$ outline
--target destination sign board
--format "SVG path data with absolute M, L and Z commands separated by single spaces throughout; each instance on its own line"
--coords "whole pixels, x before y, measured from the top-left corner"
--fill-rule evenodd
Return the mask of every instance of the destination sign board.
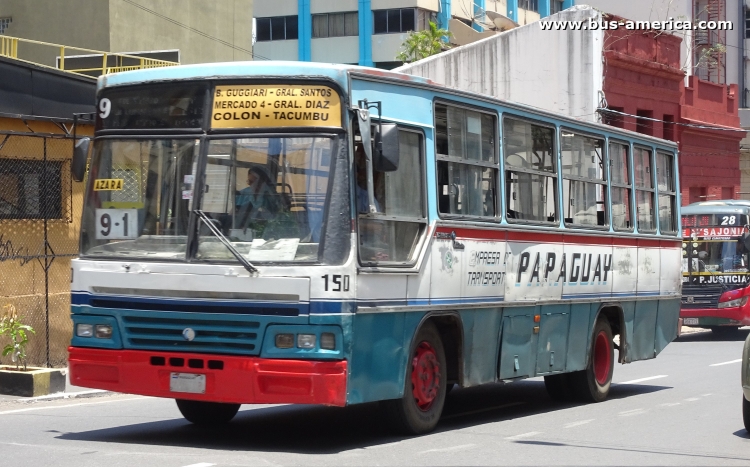
M 97 104 L 96 130 L 124 129 L 133 130 L 150 130 L 176 128 L 185 129 L 197 129 L 202 127 L 206 97 L 207 85 L 172 85 L 155 85 L 106 90 L 100 95 Z
M 211 129 L 259 128 L 268 127 L 341 127 L 341 110 L 340 97 L 336 91 L 327 86 L 309 85 L 258 85 L 239 84 L 235 85 L 217 85 L 214 90 L 211 114 Z
M 683 237 L 717 238 L 723 238 L 738 237 L 742 235 L 744 231 L 744 227 L 707 227 L 703 228 L 689 228 L 683 229 Z

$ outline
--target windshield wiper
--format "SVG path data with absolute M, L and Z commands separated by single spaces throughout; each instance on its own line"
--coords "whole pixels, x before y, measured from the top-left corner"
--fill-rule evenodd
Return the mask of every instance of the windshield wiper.
M 219 231 L 213 223 L 211 218 L 210 218 L 201 210 L 193 210 L 206 225 L 207 225 L 209 229 L 241 264 L 242 264 L 245 269 L 251 273 L 255 273 L 259 270 L 253 266 L 240 252 L 238 252 L 225 236 Z

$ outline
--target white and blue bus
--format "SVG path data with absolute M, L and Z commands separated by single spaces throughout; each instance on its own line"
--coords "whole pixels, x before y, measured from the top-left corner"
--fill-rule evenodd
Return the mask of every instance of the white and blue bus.
M 196 423 L 229 422 L 241 404 L 293 403 L 341 406 L 380 401 L 400 432 L 419 434 L 433 429 L 440 418 L 448 388 L 542 376 L 553 399 L 605 400 L 617 355 L 620 363 L 654 358 L 677 334 L 681 288 L 681 247 L 676 146 L 670 142 L 437 85 L 423 78 L 354 66 L 282 62 L 195 65 L 122 73 L 99 78 L 96 127 L 82 219 L 80 259 L 73 262 L 70 373 L 74 385 L 174 399 L 185 418 Z M 80 143 L 74 165 L 80 170 L 86 142 Z

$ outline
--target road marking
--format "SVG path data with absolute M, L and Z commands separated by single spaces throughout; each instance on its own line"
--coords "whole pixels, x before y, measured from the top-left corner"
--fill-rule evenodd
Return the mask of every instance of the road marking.
M 614 383 L 617 384 L 634 384 L 647 381 L 663 378 L 669 376 L 667 375 L 656 375 L 658 376 L 654 376 L 637 379 L 619 383 Z
M 183 467 L 209 467 L 217 465 L 213 463 L 195 463 L 197 464 L 193 464 L 185 466 Z
M 703 394 L 702 397 L 705 397 L 710 396 L 713 394 L 711 393 L 706 393 L 708 394 Z
M 737 359 L 735 360 L 719 363 L 708 365 L 711 367 L 726 365 L 736 363 L 738 363 L 742 361 L 742 359 Z
M 538 435 L 544 433 L 542 432 L 533 431 L 531 432 L 525 433 L 513 436 L 507 437 L 504 439 L 508 440 L 512 440 L 530 437 Z
M 25 412 L 56 409 L 74 407 L 81 406 L 96 405 L 116 402 L 129 401 L 139 400 L 146 399 L 146 397 L 132 397 L 134 398 L 121 399 L 104 401 L 92 402 L 78 403 L 55 406 L 35 407 L 30 408 L 20 409 L 5 411 L 0 412 L 0 415 L 12 414 Z
M 638 409 L 620 412 L 618 415 L 623 416 L 627 416 L 636 415 L 640 414 L 645 413 L 645 409 L 640 408 Z
M 699 398 L 688 398 L 683 400 L 687 401 L 691 401 L 689 402 L 696 401 L 700 400 L 700 398 Z
M 671 407 L 676 406 L 681 404 L 678 402 L 674 402 L 676 403 L 666 403 L 660 404 L 660 406 Z
M 422 454 L 436 452 L 449 452 L 461 450 L 471 448 L 477 445 L 475 444 L 464 444 L 466 445 L 461 445 L 445 448 L 441 448 L 426 450 L 417 453 Z M 186 467 L 191 467 L 190 465 Z
M 589 420 L 584 420 L 576 422 L 571 423 L 564 425 L 564 428 L 570 428 L 583 425 L 591 422 L 595 420 L 596 419 L 587 419 Z

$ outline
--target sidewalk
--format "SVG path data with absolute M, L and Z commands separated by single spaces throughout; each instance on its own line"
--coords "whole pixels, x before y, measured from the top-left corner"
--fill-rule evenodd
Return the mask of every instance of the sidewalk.
M 30 398 L 26 397 L 8 395 L 0 394 L 0 403 L 13 402 L 29 402 L 47 400 L 84 397 L 91 397 L 100 394 L 104 394 L 109 391 L 105 391 L 75 386 L 70 383 L 69 372 L 66 376 L 66 384 L 65 391 L 49 395 Z

